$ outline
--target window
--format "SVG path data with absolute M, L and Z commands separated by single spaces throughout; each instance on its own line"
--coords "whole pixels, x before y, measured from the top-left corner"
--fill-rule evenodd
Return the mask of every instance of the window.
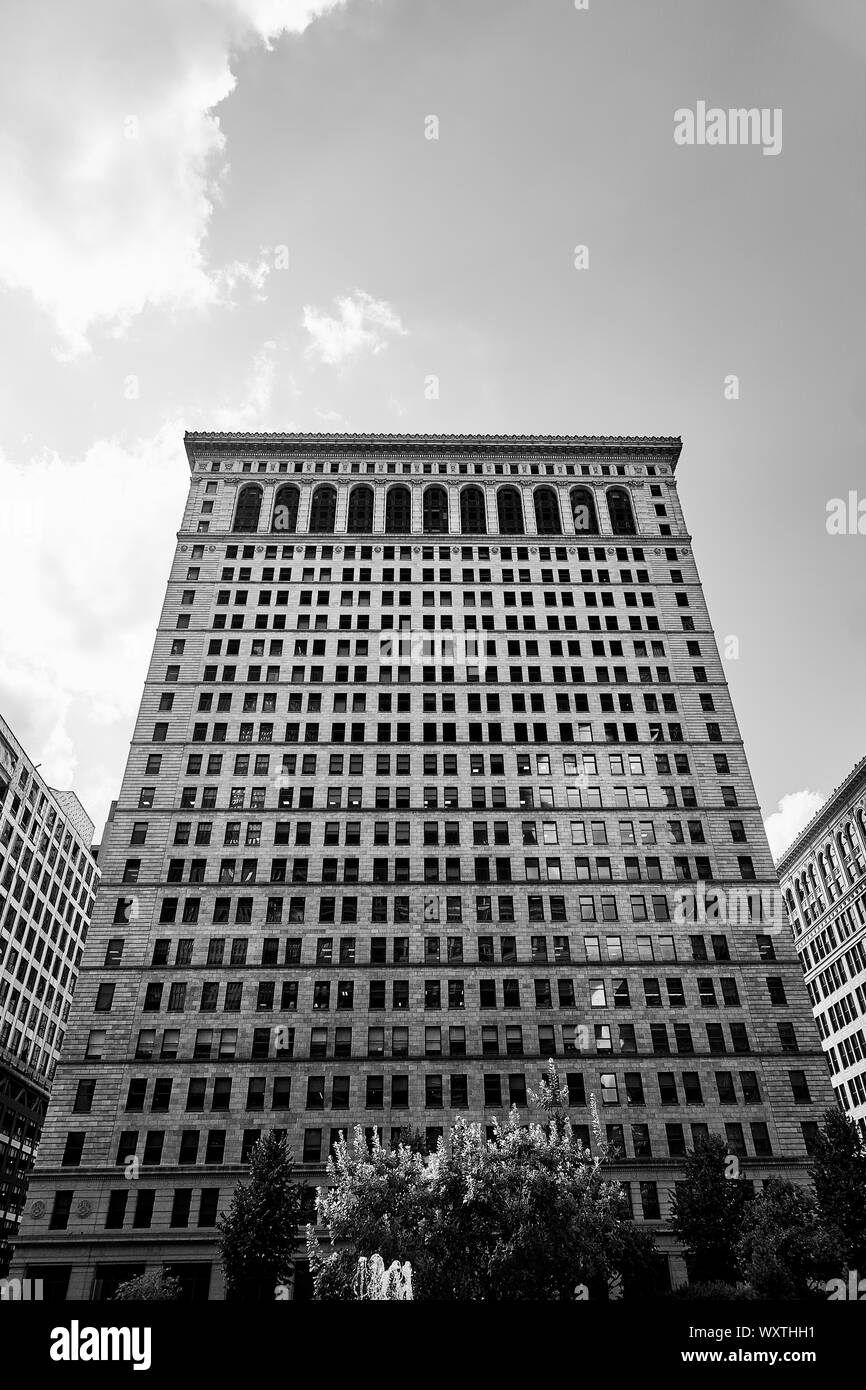
M 94 1007 L 96 1011 L 100 1011 L 107 1012 L 111 1010 L 115 988 L 114 983 L 102 983 L 98 988 Z
M 524 534 L 523 510 L 520 492 L 514 487 L 507 486 L 497 489 L 497 511 L 500 534 Z
M 374 502 L 372 488 L 365 484 L 352 487 L 349 499 L 347 529 L 348 533 L 372 532 L 373 526 L 373 512 Z
M 49 1229 L 62 1230 L 67 1229 L 74 1194 L 73 1190 L 55 1191 L 49 1225 Z
M 245 485 L 239 492 L 235 515 L 233 530 L 237 532 L 254 532 L 258 529 L 262 500 L 262 489 L 254 485 Z
M 606 1105 L 615 1105 L 619 1103 L 618 1087 L 617 1078 L 615 1073 L 606 1073 L 602 1072 L 600 1078 L 602 1098 L 602 1103 Z
M 585 487 L 572 488 L 570 496 L 575 532 L 589 534 L 598 534 L 598 524 L 594 499 L 591 490 Z
M 636 530 L 630 497 L 626 489 L 619 487 L 608 489 L 607 496 L 607 501 L 612 530 L 615 535 L 635 535 Z
M 787 1002 L 786 993 L 783 981 L 781 977 L 772 976 L 766 978 L 766 982 L 770 1003 L 775 1006 L 786 1006 Z
M 73 1106 L 73 1113 L 89 1113 L 92 1108 L 96 1085 L 95 1080 L 78 1080 L 77 1088 Z
M 390 534 L 411 532 L 411 499 L 409 489 L 401 485 L 389 488 L 386 498 L 385 521 L 385 531 Z
M 305 1129 L 303 1146 L 302 1159 L 303 1163 L 319 1163 L 321 1159 L 322 1131 L 318 1129 Z
M 525 1075 L 521 1073 L 509 1075 L 509 1105 L 516 1105 L 524 1108 L 527 1104 L 527 1093 Z
M 445 534 L 449 531 L 448 506 L 448 497 L 444 488 L 437 485 L 426 487 L 423 496 L 423 533 Z
M 68 1167 L 76 1167 L 80 1165 L 86 1135 L 86 1131 L 71 1131 L 67 1133 L 64 1150 L 61 1161 L 61 1166 Z
M 478 486 L 467 486 L 460 492 L 460 504 L 461 532 L 475 534 L 486 534 L 486 510 L 484 494 Z
M 272 526 L 272 531 L 296 532 L 300 493 L 298 488 L 292 484 L 285 484 L 278 489 L 276 493 Z
M 443 1102 L 443 1079 L 441 1075 L 427 1074 L 425 1078 L 425 1108 L 442 1108 Z
M 335 488 L 328 484 L 321 484 L 315 490 L 311 501 L 309 527 L 310 533 L 332 534 L 335 528 L 337 495 Z
M 534 510 L 537 534 L 561 534 L 562 528 L 556 494 L 552 488 L 545 486 L 536 488 L 533 495 Z
M 657 1183 L 653 1181 L 640 1181 L 639 1184 L 642 1213 L 645 1220 L 659 1220 L 661 1215 L 659 1203 Z

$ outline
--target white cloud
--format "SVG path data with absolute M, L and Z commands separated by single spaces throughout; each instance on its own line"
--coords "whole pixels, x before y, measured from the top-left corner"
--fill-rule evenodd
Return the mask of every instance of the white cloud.
M 0 709 L 31 756 L 43 763 L 43 773 L 52 786 L 74 785 L 83 803 L 96 822 L 105 814 L 107 788 L 117 795 L 117 765 L 123 761 L 140 697 L 188 484 L 181 423 L 172 420 L 152 438 L 133 441 L 105 440 L 95 443 L 81 459 L 69 459 L 47 452 L 20 466 L 0 459 L 0 482 L 4 498 L 0 536 L 8 589 L 0 610 Z
M 784 795 L 778 803 L 778 809 L 766 818 L 765 825 L 771 851 L 776 862 L 826 801 L 825 794 L 804 789 L 796 792 Z
M 388 335 L 405 336 L 407 332 L 397 314 L 386 301 L 376 300 L 363 291 L 356 290 L 352 295 L 336 298 L 339 317 L 331 316 L 310 305 L 304 305 L 303 324 L 312 339 L 305 350 L 305 355 L 328 365 L 341 365 L 367 351 L 375 355 L 385 350 L 388 345 Z
M 264 428 L 272 400 L 276 378 L 276 343 L 268 341 L 256 355 L 243 398 L 237 407 L 218 407 L 209 411 L 207 428 L 226 431 L 239 431 Z
M 0 286 L 27 292 L 54 321 L 68 354 L 89 350 L 89 335 L 97 325 L 119 333 L 147 306 L 199 310 L 226 302 L 244 282 L 260 295 L 267 269 L 260 257 L 251 264 L 236 260 L 221 269 L 208 263 L 206 238 L 215 201 L 221 194 L 227 170 L 225 138 L 214 110 L 234 89 L 231 55 L 246 46 L 270 42 L 282 33 L 301 33 L 313 18 L 335 8 L 342 0 L 95 0 L 72 5 L 48 0 L 6 0 L 4 38 L 0 53 L 0 179 L 4 215 L 0 221 Z
M 236 290 L 241 285 L 248 286 L 255 299 L 260 301 L 266 298 L 264 291 L 271 266 L 261 257 L 255 265 L 239 261 L 234 261 L 214 272 L 213 278 L 217 291 L 217 296 L 221 302 L 232 304 Z

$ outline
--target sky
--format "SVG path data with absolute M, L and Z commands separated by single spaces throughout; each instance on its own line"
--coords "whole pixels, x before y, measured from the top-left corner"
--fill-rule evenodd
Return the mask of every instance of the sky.
M 212 0 L 4 0 L 0 45 L 0 709 L 52 785 L 74 788 L 99 828 L 120 785 L 188 484 L 184 429 L 682 435 L 679 488 L 718 641 L 735 636 L 725 668 L 773 849 L 779 853 L 863 754 L 866 580 L 866 346 L 863 332 L 866 9 L 856 0 Z M 706 108 L 766 110 L 781 144 L 677 143 L 677 112 Z M 828 532 L 828 505 L 864 498 L 863 534 Z

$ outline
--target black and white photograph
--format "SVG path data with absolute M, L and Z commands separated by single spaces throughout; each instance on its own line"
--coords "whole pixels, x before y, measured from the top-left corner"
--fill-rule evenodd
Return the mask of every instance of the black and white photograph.
M 0 1364 L 46 1378 L 275 1375 L 290 1343 L 353 1350 L 365 1365 L 429 1339 L 428 1308 L 366 1326 L 365 1301 L 479 1304 L 440 1345 L 470 1370 L 512 1374 L 517 1349 L 589 1376 L 700 1374 L 706 1364 L 837 1370 L 859 1361 L 866 1290 L 866 282 L 866 10 L 860 0 L 2 0 L 0 21 Z M 520 1329 L 497 1304 L 557 1304 Z

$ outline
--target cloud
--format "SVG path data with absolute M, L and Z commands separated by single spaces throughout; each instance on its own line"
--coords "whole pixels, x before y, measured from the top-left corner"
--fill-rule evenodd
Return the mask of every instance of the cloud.
M 237 407 L 218 407 L 208 412 L 207 428 L 226 431 L 240 431 L 264 428 L 267 416 L 271 406 L 276 378 L 276 343 L 269 340 L 255 356 L 252 371 L 248 380 L 243 398 Z
M 823 793 L 804 790 L 784 795 L 778 803 L 778 810 L 772 813 L 765 821 L 765 827 L 774 861 L 778 862 L 782 855 L 821 807 L 827 799 Z
M 314 18 L 336 8 L 343 0 L 141 0 L 86 0 L 74 6 L 52 0 L 7 0 L 0 70 L 0 184 L 4 211 L 0 224 L 0 286 L 28 293 L 53 320 L 67 355 L 87 351 L 96 326 L 118 334 L 147 307 L 198 311 L 229 302 L 243 285 L 260 296 L 267 269 L 259 256 L 250 265 L 239 259 L 222 268 L 209 265 L 206 240 L 215 202 L 222 196 L 227 175 L 226 140 L 214 111 L 235 88 L 230 58 L 245 47 L 270 43 L 282 33 L 301 33 Z
M 105 814 L 106 787 L 116 796 L 117 765 L 123 762 L 146 671 L 175 541 L 175 529 L 187 495 L 188 475 L 180 422 L 170 421 L 154 437 L 131 441 L 112 439 L 95 442 L 80 459 L 65 458 L 47 451 L 21 466 L 0 459 L 4 506 L 0 519 L 0 540 L 7 576 L 14 576 L 14 589 L 0 606 L 0 707 L 30 755 L 44 764 L 43 773 L 52 786 L 74 785 L 93 820 Z
M 356 290 L 354 294 L 335 300 L 340 316 L 335 318 L 310 305 L 305 305 L 303 311 L 303 324 L 312 339 L 305 350 L 306 357 L 326 364 L 340 366 L 367 351 L 376 355 L 388 347 L 388 335 L 405 336 L 407 332 L 396 313 L 386 301 L 376 300 L 363 291 Z

